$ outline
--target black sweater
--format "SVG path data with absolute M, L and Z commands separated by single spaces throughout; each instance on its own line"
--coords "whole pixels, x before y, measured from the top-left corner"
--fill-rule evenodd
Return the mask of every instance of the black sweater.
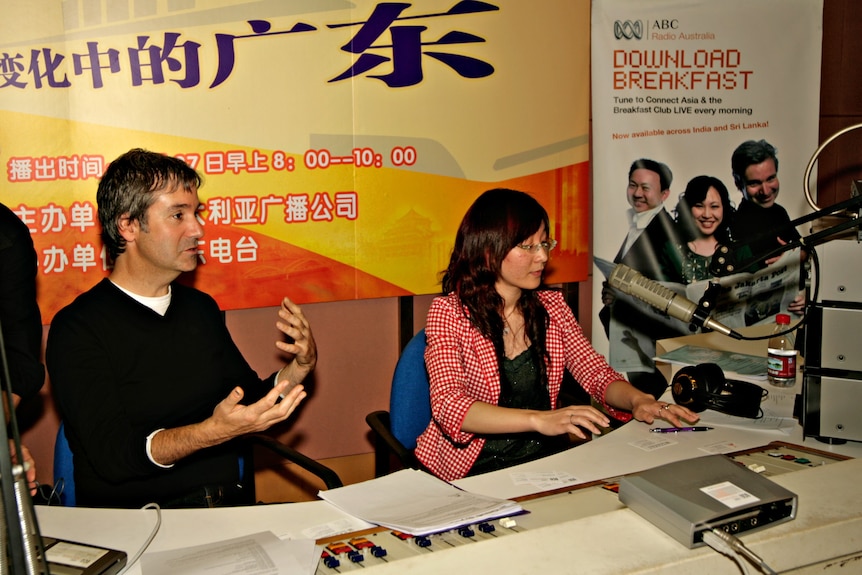
M 149 502 L 164 502 L 203 485 L 235 485 L 239 480 L 239 444 L 232 442 L 197 452 L 167 470 L 153 464 L 146 455 L 145 438 L 156 429 L 194 424 L 206 419 L 236 385 L 245 388 L 245 404 L 262 397 L 273 385 L 274 374 L 262 381 L 243 358 L 231 338 L 215 301 L 205 293 L 177 284 L 172 284 L 172 301 L 164 317 L 129 297 L 106 278 L 57 314 L 50 329 L 46 353 L 48 370 L 74 457 L 77 502 L 84 506 L 140 507 Z

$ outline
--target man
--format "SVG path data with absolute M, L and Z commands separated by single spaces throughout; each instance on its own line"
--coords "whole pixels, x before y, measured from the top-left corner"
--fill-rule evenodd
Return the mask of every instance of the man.
M 652 280 L 679 283 L 683 283 L 677 246 L 679 242 L 673 219 L 663 206 L 669 196 L 673 175 L 668 165 L 649 159 L 638 159 L 631 164 L 628 175 L 627 200 L 631 208 L 627 211 L 628 227 L 627 235 L 613 262 L 622 263 Z M 606 332 L 610 338 L 610 321 L 612 316 L 619 324 L 630 328 L 620 342 L 611 342 L 611 356 L 615 346 L 626 345 L 634 349 L 646 371 L 628 371 L 627 376 L 634 386 L 659 398 L 665 389 L 667 382 L 655 368 L 652 360 L 656 340 L 677 335 L 683 332 L 685 326 L 680 326 L 680 331 L 673 331 L 625 302 L 617 299 L 606 283 L 602 293 L 604 306 L 599 315 Z M 636 337 L 636 332 L 648 335 L 651 342 L 646 344 Z
M 735 243 L 749 246 L 753 255 L 765 253 L 800 237 L 796 229 L 788 224 L 792 221 L 786 210 L 776 202 L 780 187 L 778 176 L 778 162 L 776 149 L 764 140 L 750 140 L 742 143 L 734 151 L 731 159 L 732 175 L 736 186 L 742 194 L 743 198 L 736 212 L 730 228 L 731 237 Z M 762 235 L 769 231 L 775 231 L 774 235 Z
M 739 255 L 740 260 L 766 253 L 799 238 L 801 234 L 790 224 L 791 219 L 785 209 L 776 202 L 780 187 L 778 176 L 778 161 L 776 148 L 762 139 L 745 141 L 734 150 L 731 160 L 732 174 L 736 186 L 744 196 L 729 227 L 730 236 L 734 243 L 743 248 Z M 802 290 L 794 301 L 788 305 L 788 310 L 798 315 L 804 310 L 806 298 Z M 780 254 L 764 260 L 765 265 L 772 264 L 780 258 Z M 801 255 L 803 262 L 808 256 L 803 249 Z
M 18 405 L 22 400 L 36 396 L 44 383 L 45 371 L 41 362 L 42 330 L 41 314 L 37 303 L 36 292 L 37 258 L 31 234 L 26 225 L 6 206 L 0 203 L 0 322 L 12 384 L 14 405 Z
M 678 260 L 675 259 L 675 247 L 678 242 L 678 237 L 673 219 L 664 207 L 664 202 L 669 196 L 673 177 L 670 168 L 665 164 L 649 159 L 638 159 L 630 166 L 627 190 L 627 200 L 631 207 L 628 212 L 629 229 L 626 237 L 613 263 L 622 263 L 638 271 L 650 279 L 658 281 L 682 282 Z
M 13 409 L 23 401 L 35 397 L 43 386 L 45 378 L 45 369 L 41 362 L 42 332 L 41 315 L 36 296 L 37 257 L 30 231 L 14 212 L 0 203 L 0 325 L 11 382 L 12 402 Z M 35 486 L 36 466 L 26 446 L 22 446 L 23 460 L 28 463 L 27 478 L 31 485 Z M 0 371 L 0 380 L 5 376 Z
M 238 437 L 266 429 L 286 419 L 307 395 L 300 384 L 316 365 L 316 346 L 308 323 L 299 307 L 284 297 L 276 326 L 287 338 L 275 346 L 291 358 L 281 370 L 261 381 L 233 343 L 216 302 L 207 294 L 173 281 L 182 273 L 196 269 L 199 243 L 204 231 L 198 217 L 200 176 L 181 160 L 135 148 L 109 164 L 98 186 L 97 201 L 103 240 L 114 265 L 112 273 L 57 314 L 49 331 L 47 364 L 75 461 L 76 497 L 80 506 L 139 507 L 153 501 L 164 507 L 231 505 L 248 502 L 241 490 Z

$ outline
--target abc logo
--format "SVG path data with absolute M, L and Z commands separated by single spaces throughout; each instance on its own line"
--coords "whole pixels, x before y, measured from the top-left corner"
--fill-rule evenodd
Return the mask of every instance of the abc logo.
M 614 35 L 617 40 L 624 39 L 630 40 L 633 39 L 639 40 L 643 38 L 644 32 L 644 22 L 640 20 L 630 21 L 631 20 L 619 21 L 620 20 L 614 22 Z
M 628 40 L 639 40 L 643 39 L 648 27 L 654 30 L 660 30 L 664 31 L 675 30 L 679 29 L 679 20 L 675 19 L 658 19 L 647 23 L 642 20 L 616 20 L 614 23 L 614 35 L 617 40 L 625 39 Z

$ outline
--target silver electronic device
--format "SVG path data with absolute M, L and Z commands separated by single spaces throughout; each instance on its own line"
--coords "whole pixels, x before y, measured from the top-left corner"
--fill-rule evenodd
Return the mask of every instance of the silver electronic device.
M 110 549 L 48 537 L 42 537 L 47 561 L 47 565 L 50 575 L 116 575 L 127 565 L 127 554 L 122 551 Z M 44 571 L 40 568 L 39 575 L 45 575 Z
M 622 478 L 619 485 L 619 498 L 621 502 L 688 548 L 703 546 L 703 532 L 717 528 L 734 535 L 759 529 L 796 518 L 797 495 L 724 455 L 711 455 L 671 463 Z
M 856 263 L 862 251 L 862 241 L 852 238 L 830 242 L 820 248 L 820 287 L 817 301 L 810 301 L 807 312 L 808 320 L 804 342 L 804 361 L 803 412 L 801 419 L 804 435 L 828 443 L 843 443 L 847 441 L 862 441 L 862 422 L 858 415 L 858 407 L 862 402 L 862 355 L 859 351 L 858 336 L 862 328 L 862 276 Z

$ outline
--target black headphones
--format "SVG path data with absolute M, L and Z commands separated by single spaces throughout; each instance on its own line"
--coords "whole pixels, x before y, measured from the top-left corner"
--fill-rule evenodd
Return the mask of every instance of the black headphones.
M 753 383 L 743 381 L 726 379 L 720 367 L 713 363 L 706 363 L 695 366 L 684 367 L 677 372 L 672 381 L 672 393 L 675 402 L 697 412 L 710 409 L 730 415 L 755 419 L 759 419 L 763 414 L 760 404 L 768 394 L 767 390 Z

